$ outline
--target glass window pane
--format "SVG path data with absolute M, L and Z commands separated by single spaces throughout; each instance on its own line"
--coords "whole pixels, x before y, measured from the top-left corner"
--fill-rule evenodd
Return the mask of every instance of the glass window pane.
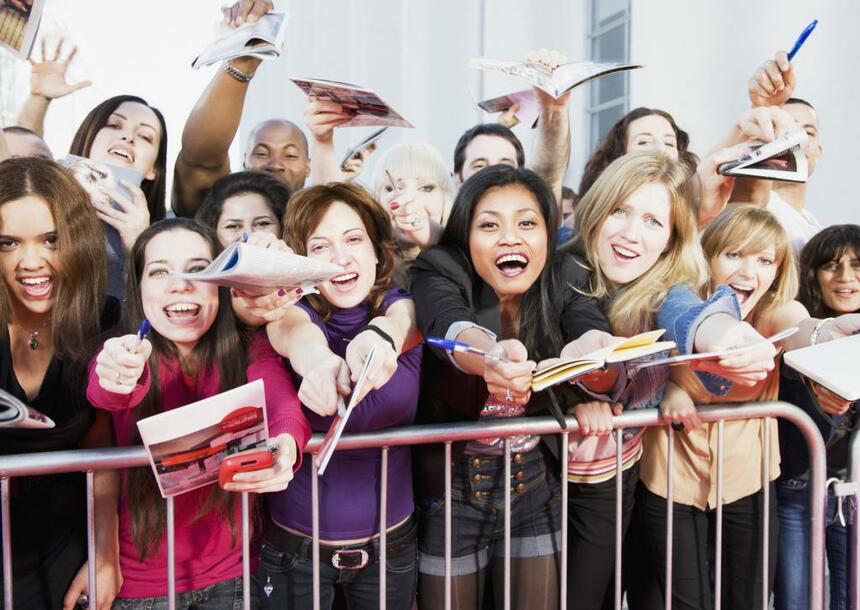
M 590 135 L 591 150 L 594 150 L 603 139 L 615 122 L 623 116 L 625 112 L 625 108 L 623 103 L 619 103 L 618 105 L 610 107 L 593 114 L 591 118 Z
M 614 19 L 623 18 L 626 11 L 629 10 L 629 0 L 592 0 L 592 29 L 598 29 L 606 25 Z
M 627 72 L 621 72 L 601 77 L 591 82 L 589 85 L 591 89 L 591 106 L 597 106 L 618 99 L 626 97 L 628 78 Z
M 593 61 L 627 61 L 628 54 L 627 45 L 627 30 L 625 22 L 609 30 L 592 40 L 592 45 L 591 54 Z

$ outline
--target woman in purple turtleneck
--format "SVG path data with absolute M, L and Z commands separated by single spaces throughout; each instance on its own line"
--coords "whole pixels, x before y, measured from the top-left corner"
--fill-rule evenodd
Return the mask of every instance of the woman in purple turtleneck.
M 419 389 L 421 347 L 414 344 L 415 326 L 414 308 L 408 293 L 393 286 L 392 278 L 396 263 L 389 219 L 382 207 L 360 186 L 334 183 L 305 189 L 290 200 L 284 223 L 287 242 L 297 253 L 342 265 L 344 272 L 319 287 L 320 295 L 308 295 L 281 320 L 267 327 L 272 346 L 288 359 L 295 376 L 305 414 L 314 432 L 325 432 L 331 424 L 340 397 L 348 397 L 371 347 L 376 350 L 365 388 L 369 388 L 350 418 L 345 432 L 360 432 L 410 424 L 414 420 Z M 321 608 L 331 608 L 335 583 L 341 583 L 351 609 L 376 609 L 379 604 L 379 545 L 381 452 L 377 448 L 335 452 L 319 484 Z M 271 521 L 266 528 L 258 577 L 263 592 L 264 608 L 303 608 L 312 607 L 312 559 L 311 460 L 306 460 L 286 493 L 274 494 L 269 501 Z M 417 551 L 409 447 L 392 447 L 388 459 L 387 550 L 387 607 L 394 610 L 412 608 L 417 580 Z

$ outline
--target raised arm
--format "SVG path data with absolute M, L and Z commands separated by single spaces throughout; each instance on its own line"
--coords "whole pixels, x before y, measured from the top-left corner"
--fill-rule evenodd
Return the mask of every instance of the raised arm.
M 63 38 L 59 41 L 54 49 L 49 53 L 44 37 L 41 42 L 41 62 L 31 57 L 31 80 L 30 93 L 20 111 L 16 125 L 29 129 L 42 137 L 44 136 L 44 121 L 49 105 L 54 99 L 59 98 L 91 85 L 91 81 L 84 81 L 72 84 L 66 81 L 66 73 L 77 52 L 77 47 L 73 47 L 66 57 L 62 59 Z
M 238 131 L 245 100 L 250 82 L 261 60 L 251 57 L 241 57 L 228 62 L 219 69 L 197 102 L 187 120 L 182 134 L 181 147 L 174 170 L 172 205 L 174 212 L 179 216 L 193 216 L 213 183 L 230 172 L 229 148 Z M 270 0 L 242 0 L 222 9 L 225 22 L 235 27 L 247 22 L 253 22 L 274 8 Z
M 559 207 L 559 218 L 562 218 L 562 197 L 561 192 L 563 180 L 569 162 L 571 149 L 571 138 L 568 111 L 570 96 L 569 92 L 556 99 L 539 89 L 534 89 L 540 108 L 540 115 L 537 128 L 537 134 L 534 146 L 531 167 L 546 180 L 552 189 Z M 528 60 L 543 63 L 552 69 L 566 62 L 566 57 L 558 52 L 542 49 L 529 53 Z
M 792 95 L 796 86 L 796 79 L 791 64 L 785 51 L 777 51 L 772 59 L 765 62 L 759 66 L 748 81 L 748 97 L 753 107 L 766 106 L 782 106 Z

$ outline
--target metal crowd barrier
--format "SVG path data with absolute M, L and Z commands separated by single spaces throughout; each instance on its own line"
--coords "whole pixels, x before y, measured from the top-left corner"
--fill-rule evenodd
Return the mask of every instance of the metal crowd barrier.
M 386 609 L 386 572 L 387 470 L 389 447 L 443 442 L 445 450 L 445 609 L 451 608 L 451 484 L 452 442 L 491 437 L 504 437 L 506 477 L 511 477 L 510 436 L 527 434 L 560 434 L 566 447 L 569 434 L 579 429 L 575 418 L 568 416 L 566 431 L 552 417 L 516 418 L 480 423 L 474 422 L 406 427 L 341 437 L 337 449 L 382 448 L 381 475 L 379 562 L 380 570 L 380 609 Z M 825 445 L 814 422 L 799 408 L 784 402 L 769 402 L 701 407 L 698 412 L 703 422 L 718 422 L 715 607 L 720 608 L 720 579 L 722 544 L 722 479 L 723 421 L 765 417 L 762 469 L 763 481 L 768 479 L 770 436 L 769 418 L 783 418 L 795 424 L 806 438 L 810 459 L 810 516 L 811 524 L 809 572 L 810 577 L 809 606 L 810 610 L 824 610 L 824 513 L 826 498 Z M 94 471 L 106 469 L 118 469 L 149 465 L 142 447 L 25 454 L 0 457 L 0 512 L 2 516 L 2 551 L 5 610 L 12 610 L 13 599 L 9 507 L 9 477 L 86 471 L 89 569 L 89 609 L 96 609 L 95 560 Z M 627 412 L 613 419 L 618 449 L 616 456 L 616 506 L 615 609 L 621 610 L 622 478 L 621 441 L 624 428 L 664 425 L 656 409 Z M 562 495 L 561 506 L 560 609 L 566 610 L 567 538 L 568 504 L 567 462 L 561 464 Z M 315 610 L 320 608 L 318 482 L 316 467 L 312 466 L 313 589 Z M 510 578 L 510 485 L 505 486 L 504 578 L 504 609 L 509 610 L 511 605 Z M 175 609 L 174 525 L 172 500 L 167 499 L 168 576 L 169 608 Z M 242 532 L 244 580 L 244 608 L 250 607 L 248 497 L 242 493 Z M 666 609 L 671 610 L 672 556 L 672 505 L 667 501 Z M 763 608 L 768 608 L 768 513 L 765 509 L 763 528 Z M 854 525 L 852 606 L 859 610 L 856 570 L 860 563 L 860 530 Z M 674 431 L 669 427 L 667 496 L 672 498 L 672 482 Z M 852 480 L 860 480 L 860 441 L 855 441 Z M 319 447 L 322 438 L 316 434 L 305 451 L 312 453 Z M 768 487 L 764 485 L 764 507 L 768 506 Z

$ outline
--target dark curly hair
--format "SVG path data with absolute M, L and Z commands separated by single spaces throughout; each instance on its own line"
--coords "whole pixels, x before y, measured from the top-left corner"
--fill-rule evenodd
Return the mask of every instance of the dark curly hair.
M 583 197 L 605 168 L 615 160 L 627 153 L 627 133 L 629 125 L 634 121 L 644 117 L 656 115 L 662 117 L 668 121 L 675 133 L 679 160 L 689 171 L 691 175 L 695 172 L 698 162 L 698 157 L 688 150 L 689 142 L 689 134 L 678 127 L 673 118 L 669 113 L 659 109 L 643 107 L 638 107 L 621 118 L 612 126 L 604 139 L 592 154 L 585 167 L 578 191 L 579 197 Z

